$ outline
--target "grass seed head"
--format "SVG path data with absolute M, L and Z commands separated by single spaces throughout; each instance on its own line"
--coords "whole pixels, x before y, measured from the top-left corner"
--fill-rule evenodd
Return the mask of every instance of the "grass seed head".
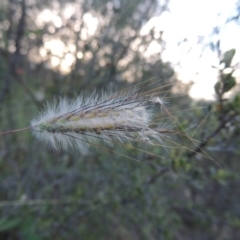
M 162 143 L 163 138 L 166 136 L 167 131 L 160 131 L 161 122 L 157 128 L 152 127 L 152 121 L 155 115 L 159 113 L 159 107 L 156 113 L 154 106 L 159 104 L 163 110 L 165 105 L 164 100 L 157 96 L 150 96 L 141 88 L 132 88 L 114 93 L 113 92 L 97 94 L 95 93 L 88 96 L 84 94 L 76 99 L 72 100 L 61 98 L 58 103 L 48 104 L 45 110 L 35 119 L 31 123 L 31 127 L 35 136 L 56 149 L 63 148 L 63 149 L 74 148 L 84 153 L 89 145 L 93 145 L 99 142 L 103 142 L 110 145 L 116 142 L 122 143 L 131 142 L 143 142 L 148 144 L 152 144 L 157 141 Z

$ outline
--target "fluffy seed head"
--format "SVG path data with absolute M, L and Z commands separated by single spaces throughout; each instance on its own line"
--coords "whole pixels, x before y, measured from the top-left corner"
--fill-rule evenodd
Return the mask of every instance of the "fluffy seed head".
M 104 93 L 98 94 L 95 92 L 89 96 L 83 94 L 73 101 L 66 98 L 60 98 L 59 101 L 52 104 L 48 104 L 45 110 L 35 119 L 31 123 L 31 127 L 35 135 L 49 145 L 56 149 L 61 148 L 68 149 L 70 146 L 85 153 L 89 145 L 98 145 L 100 140 L 110 145 L 116 142 L 122 143 L 132 141 L 144 142 L 150 144 L 156 141 L 161 142 L 164 136 L 169 131 L 160 127 L 156 128 L 151 127 L 154 116 L 154 105 L 159 104 L 161 108 L 165 105 L 163 99 L 149 95 L 143 92 L 143 89 L 131 88 L 131 89 L 113 93 Z

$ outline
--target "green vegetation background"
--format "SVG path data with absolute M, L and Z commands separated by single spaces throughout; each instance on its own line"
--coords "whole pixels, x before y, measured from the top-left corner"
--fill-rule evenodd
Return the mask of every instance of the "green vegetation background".
M 25 127 L 47 102 L 60 95 L 73 97 L 80 92 L 110 87 L 121 89 L 152 78 L 160 79 L 159 86 L 171 83 L 160 96 L 168 96 L 171 103 L 170 108 L 180 125 L 191 135 L 195 132 L 194 143 L 184 136 L 170 138 L 175 144 L 167 141 L 172 147 L 166 149 L 159 146 L 143 146 L 139 144 L 114 145 L 111 152 L 103 148 L 92 148 L 86 156 L 75 152 L 53 151 L 37 140 L 28 131 L 0 137 L 0 240 L 91 239 L 185 239 L 217 239 L 221 240 L 240 239 L 240 175 L 239 148 L 240 116 L 239 112 L 240 98 L 233 73 L 235 68 L 230 64 L 235 53 L 234 49 L 224 53 L 220 53 L 220 41 L 210 44 L 214 51 L 218 51 L 222 57 L 219 61 L 224 67 L 219 70 L 219 78 L 215 87 L 217 98 L 216 102 L 195 102 L 186 95 L 188 87 L 179 83 L 170 64 L 161 61 L 161 54 L 156 54 L 147 59 L 143 55 L 149 45 L 154 39 L 164 47 L 162 32 L 158 33 L 153 29 L 145 36 L 140 35 L 141 26 L 155 14 L 160 15 L 167 7 L 168 1 L 142 0 L 100 1 L 25 1 L 5 0 L 0 2 L 0 127 L 1 131 Z M 57 27 L 53 24 L 53 20 L 39 22 L 38 14 L 48 8 L 63 22 Z M 53 39 L 61 40 L 65 45 L 65 52 L 48 49 L 43 50 L 45 42 Z M 56 57 L 59 65 L 68 53 L 76 59 L 65 71 L 57 64 L 51 68 L 51 58 Z M 89 20 L 84 13 L 90 13 L 99 19 L 99 25 L 94 35 L 87 34 Z M 63 16 L 64 10 L 71 5 L 77 12 L 65 20 Z M 226 92 L 236 90 L 232 97 L 226 98 Z M 223 71 L 227 68 L 232 70 L 227 74 Z M 123 155 L 133 158 L 139 161 L 132 161 Z M 201 155 L 201 148 L 206 152 Z M 208 153 L 214 161 L 207 157 Z

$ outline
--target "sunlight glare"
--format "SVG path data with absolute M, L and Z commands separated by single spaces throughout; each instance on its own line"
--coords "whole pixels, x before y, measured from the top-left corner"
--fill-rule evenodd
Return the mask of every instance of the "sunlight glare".
M 91 13 L 85 13 L 83 16 L 83 20 L 87 28 L 87 31 L 90 36 L 93 36 L 95 33 L 97 29 L 98 25 L 98 20 L 95 16 L 94 18 Z

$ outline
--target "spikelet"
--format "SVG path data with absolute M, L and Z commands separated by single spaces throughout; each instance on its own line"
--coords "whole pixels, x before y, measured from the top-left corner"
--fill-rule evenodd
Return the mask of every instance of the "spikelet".
M 169 133 L 173 133 L 173 131 L 161 128 L 161 122 L 157 128 L 152 128 L 152 121 L 155 115 L 156 108 L 159 113 L 164 106 L 164 100 L 156 96 L 145 93 L 143 88 L 138 88 L 134 87 L 129 89 L 114 93 L 104 93 L 98 94 L 95 92 L 88 96 L 85 93 L 74 100 L 70 100 L 66 98 L 60 98 L 59 101 L 52 104 L 48 104 L 45 110 L 35 119 L 31 123 L 31 128 L 35 136 L 56 149 L 63 148 L 63 149 L 74 148 L 84 153 L 89 146 L 104 143 L 111 145 L 115 143 L 138 142 L 143 142 L 148 144 L 161 143 L 165 135 Z M 156 104 L 161 107 L 155 108 Z

